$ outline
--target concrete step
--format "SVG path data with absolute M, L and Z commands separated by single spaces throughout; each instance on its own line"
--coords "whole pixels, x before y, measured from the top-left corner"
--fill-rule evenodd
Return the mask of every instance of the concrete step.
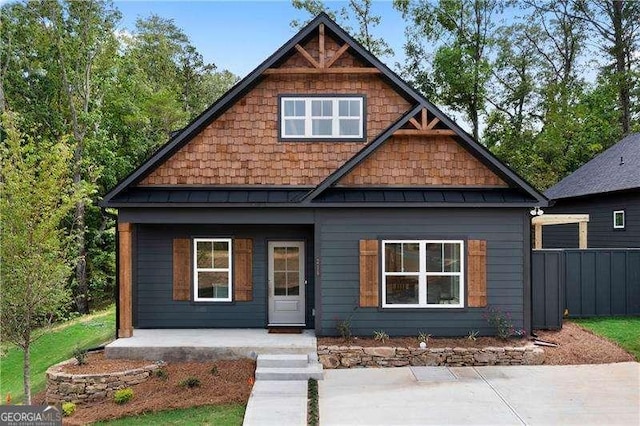
M 308 355 L 302 354 L 262 354 L 257 356 L 257 368 L 305 368 L 309 363 Z
M 274 368 L 270 367 L 258 367 L 255 372 L 255 376 L 256 380 L 306 380 L 310 379 L 323 380 L 323 369 L 321 364 L 316 364 L 314 363 L 302 368 L 284 368 L 278 367 Z

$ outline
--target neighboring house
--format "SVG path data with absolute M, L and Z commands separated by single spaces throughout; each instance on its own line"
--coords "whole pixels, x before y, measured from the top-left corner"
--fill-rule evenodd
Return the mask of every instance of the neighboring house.
M 118 209 L 118 336 L 129 337 L 135 328 L 264 328 L 270 325 L 313 327 L 318 335 L 335 335 L 338 320 L 350 320 L 354 334 L 369 335 L 376 329 L 394 335 L 416 335 L 419 330 L 438 336 L 467 335 L 470 330 L 493 333 L 483 317 L 487 304 L 511 313 L 515 327 L 530 327 L 530 208 L 547 205 L 547 199 L 505 166 L 450 119 L 362 47 L 326 15 L 321 14 L 107 194 L 102 205 Z
M 640 133 L 629 135 L 616 144 L 597 156 L 544 193 L 553 202 L 552 207 L 544 210 L 549 213 L 577 213 L 589 215 L 587 239 L 589 248 L 640 248 Z M 554 225 L 543 227 L 543 248 L 578 248 L 578 225 Z

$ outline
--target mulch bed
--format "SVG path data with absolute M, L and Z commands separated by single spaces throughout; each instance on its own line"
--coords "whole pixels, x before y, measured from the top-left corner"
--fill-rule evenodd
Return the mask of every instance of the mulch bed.
M 241 360 L 226 360 L 207 362 L 171 362 L 162 368 L 167 374 L 167 378 L 161 378 L 154 375 L 146 382 L 132 386 L 134 399 L 123 405 L 117 405 L 110 399 L 94 403 L 77 405 L 75 414 L 63 420 L 65 425 L 81 425 L 102 420 L 107 420 L 150 412 L 208 405 L 247 404 L 254 381 L 255 361 L 247 359 Z M 99 359 L 103 354 L 97 354 L 89 359 L 87 366 L 94 364 L 93 372 L 106 372 L 119 363 L 120 368 L 135 365 L 140 361 Z M 200 380 L 200 386 L 190 389 L 178 384 L 189 377 L 194 377 Z M 34 403 L 41 403 L 44 399 L 44 392 L 34 397 Z M 217 366 L 217 375 L 211 373 L 213 366 Z M 150 361 L 142 361 L 142 365 L 148 365 Z
M 92 352 L 87 354 L 85 361 L 86 363 L 82 365 L 68 364 L 61 367 L 61 371 L 72 374 L 95 374 L 116 372 L 138 368 L 153 364 L 153 361 L 128 360 L 120 359 L 108 359 L 104 357 L 102 352 Z
M 514 339 L 504 340 L 492 337 L 477 337 L 475 341 L 465 337 L 461 338 L 443 338 L 433 337 L 428 340 L 427 345 L 428 348 L 444 348 L 449 347 L 453 348 L 457 347 L 470 348 L 498 347 L 509 346 L 522 346 L 528 343 L 527 339 Z M 353 337 L 349 343 L 339 337 L 319 337 L 317 344 L 325 346 L 351 346 L 374 347 L 398 347 L 419 348 L 419 343 L 416 337 L 395 337 L 387 339 L 384 343 L 369 337 Z
M 558 348 L 548 347 L 544 347 L 545 355 L 545 360 L 544 364 L 553 365 L 598 364 L 635 361 L 634 357 L 613 342 L 599 336 L 569 321 L 565 321 L 562 329 L 558 331 L 536 331 L 537 336 L 543 340 L 559 344 Z

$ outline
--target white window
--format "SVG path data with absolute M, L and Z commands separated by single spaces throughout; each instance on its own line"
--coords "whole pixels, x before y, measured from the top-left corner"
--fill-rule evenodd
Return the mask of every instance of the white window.
M 232 301 L 232 296 L 231 274 L 232 268 L 231 239 L 205 238 L 194 239 L 194 301 Z
M 463 241 L 455 240 L 389 240 L 383 242 L 382 268 L 383 272 L 382 289 L 383 307 L 392 308 L 432 307 L 439 308 L 464 307 L 464 275 Z
M 613 228 L 616 229 L 624 229 L 625 227 L 625 211 L 623 210 L 613 211 Z
M 286 139 L 360 139 L 364 138 L 363 105 L 364 97 L 281 97 L 281 138 Z

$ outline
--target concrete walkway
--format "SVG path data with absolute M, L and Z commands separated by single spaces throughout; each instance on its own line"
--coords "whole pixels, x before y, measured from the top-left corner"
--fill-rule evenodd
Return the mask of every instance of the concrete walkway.
M 448 368 L 444 367 L 417 367 L 374 369 L 325 370 L 325 379 L 319 383 L 320 421 L 322 425 L 410 425 L 435 424 L 514 425 L 579 424 L 640 425 L 640 364 L 634 363 L 568 366 L 501 366 Z
M 307 426 L 307 381 L 283 381 L 257 380 L 254 385 L 245 412 L 243 426 L 261 426 L 276 425 Z

